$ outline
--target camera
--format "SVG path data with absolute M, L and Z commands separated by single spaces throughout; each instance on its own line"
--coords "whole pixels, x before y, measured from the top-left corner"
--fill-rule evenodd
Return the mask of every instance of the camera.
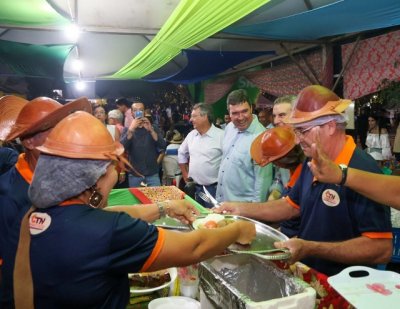
M 135 111 L 134 114 L 135 118 L 138 118 L 136 119 L 141 118 L 143 117 L 143 111 L 139 110 L 137 111 Z

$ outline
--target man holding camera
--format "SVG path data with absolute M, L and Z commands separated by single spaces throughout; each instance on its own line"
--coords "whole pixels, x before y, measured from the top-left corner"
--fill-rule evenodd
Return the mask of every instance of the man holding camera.
M 128 129 L 123 134 L 121 138 L 121 142 L 128 154 L 129 161 L 138 173 L 131 173 L 128 175 L 129 187 L 152 186 L 160 186 L 159 167 L 157 160 L 159 153 L 165 151 L 166 144 L 158 128 L 152 125 L 149 119 L 144 116 L 145 105 L 139 101 L 134 101 L 131 108 L 133 117 L 134 118 Z

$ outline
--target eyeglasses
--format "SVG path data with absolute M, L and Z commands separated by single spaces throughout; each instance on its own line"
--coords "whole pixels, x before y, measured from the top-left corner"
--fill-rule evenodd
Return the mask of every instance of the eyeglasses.
M 302 127 L 294 128 L 293 130 L 297 137 L 300 137 L 305 135 L 305 133 L 306 133 L 311 130 L 311 129 L 315 127 L 316 126 L 309 126 L 311 127 L 301 128 Z

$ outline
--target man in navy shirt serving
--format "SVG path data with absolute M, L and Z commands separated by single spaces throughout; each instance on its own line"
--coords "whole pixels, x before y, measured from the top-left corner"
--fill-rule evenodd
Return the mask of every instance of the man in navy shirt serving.
M 368 154 L 357 148 L 352 137 L 345 135 L 346 119 L 342 113 L 352 101 L 340 99 L 335 93 L 324 87 L 315 85 L 304 88 L 299 94 L 291 116 L 288 123 L 292 125 L 296 134 L 296 141 L 302 148 L 307 157 L 311 157 L 311 144 L 320 139 L 322 149 L 332 161 L 340 165 L 343 171 L 343 178 L 340 185 L 319 183 L 313 176 L 308 165 L 310 158 L 304 163 L 300 177 L 286 198 L 263 203 L 246 203 L 224 202 L 217 212 L 228 212 L 264 221 L 277 222 L 301 216 L 301 222 L 298 237 L 274 244 L 279 248 L 285 247 L 290 249 L 292 257 L 290 263 L 300 260 L 309 266 L 329 276 L 336 274 L 350 265 L 374 265 L 388 262 L 392 254 L 392 237 L 389 208 L 380 205 L 348 188 L 343 186 L 346 180 L 347 166 L 375 173 L 381 173 L 376 163 Z

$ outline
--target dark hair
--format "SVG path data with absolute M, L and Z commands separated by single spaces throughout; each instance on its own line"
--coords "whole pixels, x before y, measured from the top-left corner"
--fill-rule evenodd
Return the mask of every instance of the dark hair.
M 381 133 L 382 129 L 386 129 L 388 132 L 388 128 L 389 129 L 385 120 L 383 117 L 377 116 L 371 114 L 367 116 L 369 117 L 367 118 L 372 118 L 376 121 L 378 128 L 378 133 L 380 137 Z M 372 129 L 368 129 L 368 132 L 371 132 Z
M 243 89 L 238 89 L 229 93 L 228 97 L 227 98 L 227 106 L 229 110 L 229 105 L 236 105 L 241 104 L 247 102 L 251 107 L 252 105 L 252 103 L 251 103 L 247 94 L 247 91 Z
M 125 98 L 118 98 L 120 99 L 116 99 L 115 103 L 118 107 L 119 106 L 123 105 L 129 108 L 131 108 L 131 104 L 129 100 Z
M 134 99 L 131 104 L 132 105 L 138 103 L 142 104 L 146 110 L 146 106 L 144 102 L 138 99 Z
M 214 115 L 212 107 L 210 104 L 202 103 L 198 103 L 193 106 L 193 110 L 198 109 L 200 109 L 200 115 L 202 116 L 207 115 L 207 119 L 211 125 L 214 121 Z

